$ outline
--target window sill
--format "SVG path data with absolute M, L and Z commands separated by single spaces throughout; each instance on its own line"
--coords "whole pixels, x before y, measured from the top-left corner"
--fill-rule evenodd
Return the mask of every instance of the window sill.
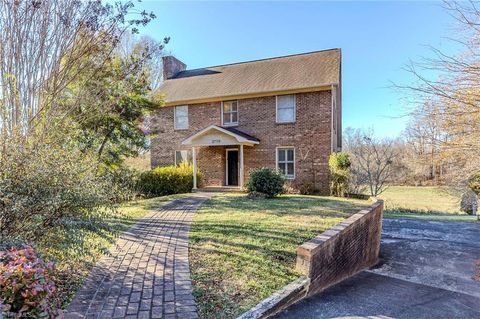
M 189 130 L 189 128 L 174 128 L 174 131 L 185 131 Z
M 231 127 L 238 126 L 238 122 L 236 123 L 226 123 L 222 124 L 222 126 L 227 127 Z
M 295 121 L 290 121 L 288 122 L 276 122 L 276 124 L 281 124 L 279 125 L 286 124 L 294 124 L 297 122 Z

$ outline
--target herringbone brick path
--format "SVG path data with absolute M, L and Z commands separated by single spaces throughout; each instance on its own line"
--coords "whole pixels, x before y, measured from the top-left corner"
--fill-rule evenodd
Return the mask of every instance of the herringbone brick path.
M 94 268 L 82 287 L 77 293 L 67 311 L 66 318 L 176 318 L 180 319 L 197 318 L 196 308 L 192 292 L 192 287 L 188 257 L 188 233 L 193 215 L 199 206 L 212 195 L 199 193 L 175 200 L 157 209 L 152 211 L 128 231 L 122 235 L 111 250 L 111 254 L 102 258 Z

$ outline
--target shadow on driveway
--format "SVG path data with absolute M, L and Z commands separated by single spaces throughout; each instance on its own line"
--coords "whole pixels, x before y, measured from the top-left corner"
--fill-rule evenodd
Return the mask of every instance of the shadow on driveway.
M 435 222 L 392 219 L 384 219 L 380 265 L 374 269 L 363 272 L 323 292 L 299 302 L 275 318 L 313 318 L 317 319 L 330 318 L 434 318 L 438 319 L 463 318 L 480 318 L 480 282 L 474 280 L 475 268 L 475 261 L 480 259 L 480 223 Z

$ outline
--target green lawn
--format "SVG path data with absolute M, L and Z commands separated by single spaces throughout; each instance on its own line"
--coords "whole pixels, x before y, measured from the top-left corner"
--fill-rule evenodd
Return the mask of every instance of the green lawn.
M 385 200 L 386 209 L 392 209 L 405 208 L 413 210 L 449 213 L 459 214 L 459 204 L 461 193 L 457 190 L 446 187 L 424 187 L 402 186 L 392 186 L 379 196 L 381 198 Z
M 248 199 L 242 194 L 227 194 L 216 196 L 205 203 L 195 216 L 190 235 L 190 258 L 192 275 L 194 283 L 194 293 L 201 318 L 234 318 L 274 292 L 299 276 L 295 270 L 296 250 L 297 246 L 338 223 L 358 210 L 369 202 L 357 200 L 313 196 L 285 195 L 275 199 Z
M 61 303 L 65 306 L 70 302 L 78 288 L 79 288 L 91 269 L 102 255 L 106 254 L 120 233 L 126 230 L 134 224 L 150 210 L 159 206 L 164 202 L 183 195 L 173 195 L 144 200 L 134 201 L 121 206 L 116 212 L 102 223 L 85 220 L 72 230 L 68 230 L 61 228 L 46 234 L 42 241 L 35 244 L 42 255 L 48 259 L 55 259 L 57 272 L 55 281 L 59 289 L 59 295 L 61 299 Z
M 400 218 L 410 218 L 430 220 L 463 221 L 475 221 L 476 217 L 467 215 L 459 210 L 461 193 L 459 190 L 454 189 L 447 187 L 424 187 L 402 186 L 392 186 L 379 196 L 381 198 L 385 200 L 385 217 Z

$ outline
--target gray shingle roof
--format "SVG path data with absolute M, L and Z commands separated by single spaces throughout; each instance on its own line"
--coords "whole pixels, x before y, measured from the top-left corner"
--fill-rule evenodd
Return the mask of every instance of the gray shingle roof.
M 256 142 L 260 142 L 261 141 L 257 138 L 253 136 L 243 132 L 231 127 L 222 127 L 223 129 L 228 130 L 228 131 L 243 137 L 248 140 Z
M 165 99 L 168 104 L 192 102 L 217 98 L 224 98 L 253 94 L 322 87 L 340 83 L 340 75 L 341 53 L 340 49 L 332 49 L 330 50 L 320 51 L 275 58 L 195 69 L 180 72 L 172 78 L 165 81 L 159 88 L 157 92 L 165 95 Z

